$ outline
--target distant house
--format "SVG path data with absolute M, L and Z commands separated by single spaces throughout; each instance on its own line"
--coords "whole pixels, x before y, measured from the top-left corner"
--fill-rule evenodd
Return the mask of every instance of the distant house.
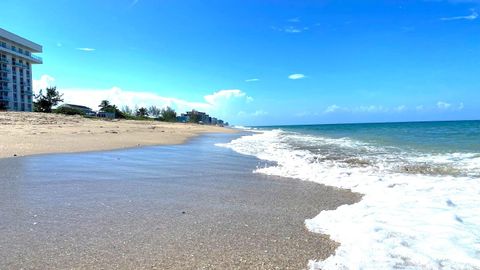
M 60 107 L 72 109 L 79 110 L 85 113 L 85 115 L 90 116 L 94 116 L 97 114 L 90 108 L 85 106 L 72 104 L 64 104 L 60 106 L 58 107 Z
M 116 117 L 115 112 L 109 112 L 99 111 L 96 115 L 97 117 L 111 119 L 115 119 Z
M 180 122 L 185 123 L 190 122 L 191 119 L 195 119 L 196 122 L 197 120 L 199 124 L 212 125 L 216 125 L 221 126 L 228 125 L 228 123 L 224 123 L 224 121 L 215 117 L 210 116 L 204 112 L 201 112 L 194 110 L 183 113 L 179 116 L 177 116 L 177 122 Z
M 185 114 L 180 115 L 182 116 L 177 116 L 176 120 L 178 121 L 176 122 L 185 123 L 186 123 L 190 121 L 190 117 Z

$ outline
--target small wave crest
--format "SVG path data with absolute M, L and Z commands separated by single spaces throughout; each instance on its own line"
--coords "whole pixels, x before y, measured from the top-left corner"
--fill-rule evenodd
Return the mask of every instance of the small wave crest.
M 341 243 L 335 254 L 324 261 L 312 261 L 310 267 L 315 269 L 480 269 L 480 215 L 478 215 L 480 200 L 479 184 L 480 158 L 479 154 L 457 153 L 439 154 L 412 152 L 392 147 L 381 147 L 345 138 L 336 139 L 277 130 L 272 130 L 242 137 L 222 146 L 230 148 L 242 154 L 254 156 L 260 159 L 269 161 L 269 165 L 255 169 L 255 173 L 260 173 L 301 179 L 352 190 L 364 194 L 362 201 L 356 204 L 342 206 L 335 210 L 322 212 L 315 217 L 306 221 L 307 228 L 314 232 L 330 234 L 331 238 Z

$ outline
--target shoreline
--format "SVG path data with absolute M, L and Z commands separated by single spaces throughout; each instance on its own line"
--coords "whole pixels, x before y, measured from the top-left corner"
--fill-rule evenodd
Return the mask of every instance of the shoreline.
M 144 146 L 167 145 L 183 144 L 190 139 L 206 133 L 238 133 L 235 129 L 214 126 L 183 123 L 173 123 L 154 121 L 116 120 L 92 119 L 76 116 L 69 116 L 57 114 L 14 112 L 0 112 L 0 158 L 27 156 L 45 154 L 76 153 L 134 148 Z
M 315 183 L 289 178 L 252 174 L 252 170 L 263 161 L 220 147 L 211 147 L 216 143 L 229 141 L 236 135 L 220 134 L 206 134 L 181 145 L 135 148 L 125 150 L 21 157 L 14 159 L 0 159 L 0 168 L 4 173 L 4 180 L 0 184 L 0 204 L 4 205 L 0 229 L 0 266 L 7 268 L 68 268 L 72 267 L 116 269 L 180 269 L 205 268 L 306 269 L 310 260 L 322 260 L 333 254 L 339 245 L 327 235 L 310 232 L 305 226 L 305 220 L 314 217 L 322 210 L 332 210 L 342 205 L 356 203 L 360 198 L 359 194 Z

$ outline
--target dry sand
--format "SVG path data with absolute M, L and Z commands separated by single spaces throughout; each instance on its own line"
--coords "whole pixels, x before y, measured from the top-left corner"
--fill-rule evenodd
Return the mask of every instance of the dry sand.
M 56 114 L 13 112 L 0 112 L 0 158 L 16 156 L 51 153 L 78 152 L 127 148 L 150 145 L 180 144 L 193 137 L 203 133 L 233 133 L 237 131 L 231 129 L 213 126 L 152 121 L 114 120 L 90 119 L 79 116 L 68 116 Z

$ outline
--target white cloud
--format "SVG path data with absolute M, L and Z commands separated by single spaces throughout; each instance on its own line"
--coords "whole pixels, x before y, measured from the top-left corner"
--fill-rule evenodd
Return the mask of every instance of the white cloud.
M 325 109 L 324 113 L 332 113 L 337 111 L 341 109 L 341 107 L 334 104 L 329 106 Z
M 54 86 L 55 80 L 54 78 L 48 75 L 42 75 L 39 80 L 37 80 L 33 79 L 32 82 L 33 90 L 35 94 L 38 94 L 39 90 L 41 89 L 45 90 L 48 87 Z
M 251 115 L 254 116 L 261 116 L 266 115 L 269 113 L 267 112 L 262 110 L 258 110 L 256 111 Z
M 244 117 L 256 117 L 261 116 L 268 115 L 268 112 L 261 110 L 256 110 L 255 112 L 249 113 L 246 112 L 242 110 L 237 113 L 237 116 Z
M 256 78 L 251 78 L 253 79 L 248 79 L 244 81 L 246 82 L 253 82 L 260 81 L 260 79 Z
M 169 106 L 180 112 L 182 112 L 194 109 L 204 111 L 216 117 L 224 119 L 229 119 L 239 111 L 244 108 L 250 103 L 253 102 L 253 98 L 249 96 L 244 92 L 238 89 L 220 90 L 208 95 L 204 96 L 203 101 L 196 102 L 170 97 L 162 96 L 152 92 L 124 90 L 118 87 L 114 87 L 107 89 L 63 88 L 56 88 L 63 94 L 64 102 L 69 103 L 87 106 L 97 111 L 99 103 L 103 100 L 108 100 L 119 107 L 128 106 L 132 108 L 136 106 L 142 107 L 146 107 L 154 105 L 158 107 L 164 107 Z M 53 86 L 55 82 L 54 77 L 47 75 L 42 75 L 39 80 L 33 80 L 33 85 L 36 92 L 40 89 L 44 89 L 49 86 Z M 253 114 L 261 115 L 262 111 L 258 111 Z
M 369 105 L 367 106 L 362 106 L 356 107 L 351 111 L 356 112 L 367 112 L 371 113 L 380 112 L 388 112 L 389 110 L 389 109 L 385 107 L 380 105 L 381 106 L 373 105 Z
M 295 17 L 295 18 L 288 19 L 287 21 L 292 23 L 296 23 L 300 22 L 300 18 L 299 17 Z
M 306 76 L 303 74 L 292 74 L 288 76 L 288 78 L 293 80 L 304 79 Z
M 283 29 L 284 32 L 289 33 L 300 33 L 309 29 L 310 28 L 306 27 L 301 28 L 292 26 L 288 26 Z
M 248 98 L 245 93 L 240 90 L 236 89 L 232 90 L 221 90 L 214 93 L 210 95 L 206 95 L 204 98 L 207 103 L 211 105 L 216 105 L 220 103 L 222 103 L 233 98 L 245 98 L 246 101 Z
M 439 101 L 438 103 L 437 101 L 437 108 L 442 109 L 449 109 L 451 106 L 452 105 L 448 103 L 443 101 Z
M 272 27 L 272 29 L 276 31 L 283 32 L 291 34 L 296 34 L 301 33 L 305 31 L 309 30 L 309 27 L 304 27 L 290 26 L 286 26 L 284 27 Z
M 471 14 L 470 15 L 462 16 L 449 17 L 441 18 L 440 20 L 446 21 L 459 20 L 475 20 L 479 17 L 478 13 L 474 10 L 471 10 Z
M 91 52 L 97 50 L 94 48 L 82 47 L 84 48 L 75 48 L 78 50 L 87 52 Z
M 400 112 L 402 112 L 406 110 L 408 108 L 404 105 L 400 105 L 401 106 L 397 106 L 395 109 L 395 111 Z

